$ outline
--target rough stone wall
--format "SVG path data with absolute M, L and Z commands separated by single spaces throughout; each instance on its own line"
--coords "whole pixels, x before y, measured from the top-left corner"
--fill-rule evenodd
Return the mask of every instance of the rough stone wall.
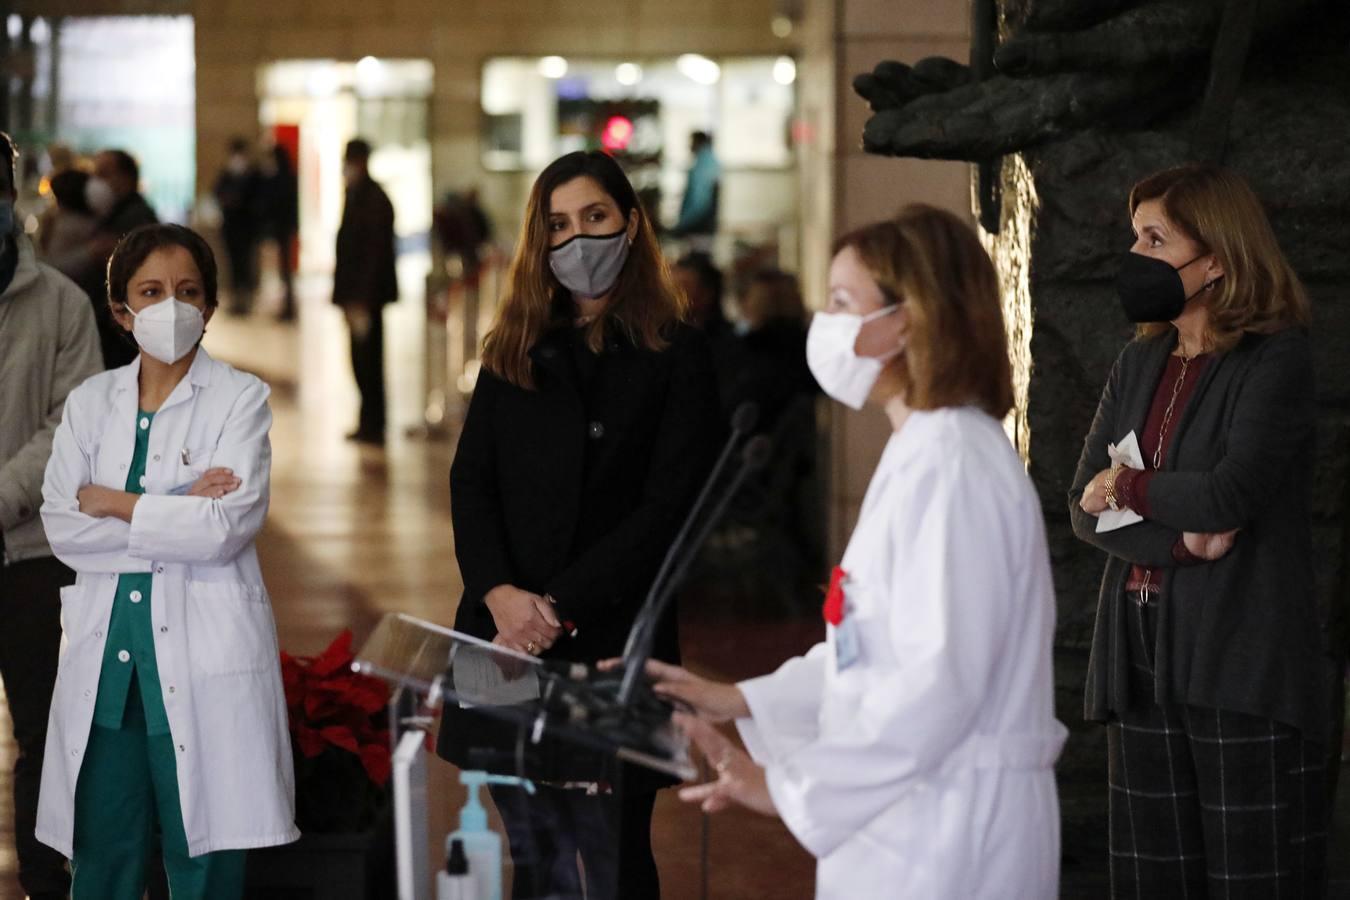
M 1130 335 L 1112 288 L 1118 258 L 1132 242 L 1125 200 L 1132 184 L 1147 173 L 1191 159 L 1189 142 L 1198 104 L 1146 129 L 1104 126 L 1004 158 L 1002 228 L 991 244 L 1003 275 L 1015 334 L 1029 332 L 1030 354 L 1015 354 L 1019 377 L 1028 387 L 1018 411 L 1018 435 L 1045 509 L 1060 601 L 1061 643 L 1082 646 L 1089 640 L 1101 569 L 1100 554 L 1072 537 L 1066 506 L 1067 490 L 1101 390 L 1113 360 Z M 1347 461 L 1350 457 L 1350 160 L 1345 151 L 1345 136 L 1350 135 L 1350 85 L 1343 46 L 1298 33 L 1254 52 L 1233 111 L 1225 163 L 1248 178 L 1266 205 L 1281 246 L 1308 289 L 1314 308 L 1313 336 L 1320 408 L 1314 506 L 1317 586 L 1336 640 L 1343 640 L 1338 621 L 1346 602 L 1347 517 L 1350 507 Z

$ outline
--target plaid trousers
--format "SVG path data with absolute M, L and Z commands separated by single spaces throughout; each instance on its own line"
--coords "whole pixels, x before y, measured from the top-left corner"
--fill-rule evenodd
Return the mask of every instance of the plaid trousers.
M 1153 702 L 1153 661 L 1156 631 L 1156 601 L 1140 606 L 1130 594 L 1128 617 L 1132 707 L 1108 725 L 1111 893 L 1113 898 L 1301 898 L 1322 896 L 1325 889 L 1326 813 L 1324 754 L 1289 725 L 1241 713 L 1181 704 Z

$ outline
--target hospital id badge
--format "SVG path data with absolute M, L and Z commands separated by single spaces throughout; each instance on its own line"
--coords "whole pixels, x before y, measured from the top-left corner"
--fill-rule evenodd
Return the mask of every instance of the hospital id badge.
M 858 633 L 856 616 L 847 616 L 834 628 L 834 646 L 836 658 L 836 671 L 842 672 L 857 663 L 861 655 L 860 639 Z

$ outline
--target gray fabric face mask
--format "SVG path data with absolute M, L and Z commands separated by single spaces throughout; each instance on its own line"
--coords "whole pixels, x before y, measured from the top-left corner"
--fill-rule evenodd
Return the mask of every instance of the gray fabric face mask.
M 613 288 L 625 264 L 629 251 L 629 243 L 625 229 L 610 235 L 577 235 L 551 250 L 549 256 L 550 268 L 561 284 L 575 296 L 591 299 L 601 296 Z

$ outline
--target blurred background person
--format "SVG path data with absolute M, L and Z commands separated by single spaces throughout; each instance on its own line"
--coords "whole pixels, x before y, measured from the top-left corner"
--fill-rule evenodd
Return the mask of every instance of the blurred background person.
M 120 238 L 136 227 L 157 222 L 158 216 L 140 191 L 140 171 L 138 162 L 126 150 L 108 149 L 99 152 L 94 159 L 93 177 L 87 185 L 88 202 L 94 213 L 100 217 L 99 230 L 102 240 L 98 247 L 103 265 Z
M 343 309 L 350 333 L 352 368 L 361 398 L 358 426 L 347 439 L 380 446 L 385 442 L 386 406 L 383 361 L 383 306 L 398 299 L 393 206 L 383 188 L 370 177 L 368 165 L 372 149 L 367 141 L 357 138 L 347 144 L 344 155 L 345 203 L 337 239 L 332 302 Z
M 230 302 L 226 311 L 236 315 L 244 315 L 251 311 L 257 283 L 255 256 L 260 234 L 259 211 L 259 174 L 249 154 L 249 141 L 237 135 L 229 141 L 227 159 L 215 182 L 213 192 L 221 213 L 221 233 L 230 274 Z
M 491 240 L 493 231 L 491 222 L 479 202 L 477 189 L 471 188 L 461 192 L 448 192 L 433 212 L 433 227 L 446 255 L 456 257 L 461 261 L 464 279 L 471 284 L 475 284 L 482 265 L 485 247 Z
M 75 256 L 87 258 L 86 250 L 98 227 L 98 218 L 88 203 L 86 192 L 90 176 L 85 172 L 71 167 L 49 176 L 52 203 L 44 214 L 38 237 L 38 249 L 45 261 L 79 283 L 80 279 L 73 274 L 79 270 L 70 259 Z
M 40 232 L 39 251 L 44 261 L 76 283 L 89 299 L 97 326 L 104 367 L 114 367 L 125 363 L 134 350 L 112 318 L 106 302 L 104 268 L 91 249 L 96 239 L 99 221 L 87 201 L 88 173 L 74 168 L 68 168 L 50 177 L 53 205 L 49 208 L 46 223 Z
M 83 264 L 100 273 L 101 279 L 109 257 L 120 239 L 137 226 L 158 222 L 156 213 L 139 191 L 139 164 L 128 152 L 118 149 L 107 149 L 95 154 L 93 172 L 85 187 L 87 205 L 98 218 L 98 225 L 87 245 Z M 97 314 L 103 353 L 106 366 L 113 369 L 131 362 L 137 355 L 134 344 L 122 338 L 119 330 L 112 328 L 107 311 L 100 309 Z M 104 305 L 105 289 L 100 285 L 95 291 L 91 275 L 87 287 L 97 307 Z
M 703 131 L 696 131 L 691 134 L 690 149 L 693 159 L 687 178 L 678 219 L 670 231 L 673 236 L 687 239 L 691 248 L 710 252 L 713 238 L 717 230 L 721 172 L 720 164 L 713 151 L 711 134 Z
M 61 636 L 61 588 L 75 582 L 74 572 L 54 558 L 39 516 L 43 475 L 68 393 L 103 367 L 89 301 L 69 280 L 36 259 L 31 243 L 15 225 L 15 151 L 9 136 L 0 132 L 0 371 L 0 586 L 0 672 L 17 750 L 13 772 L 14 833 L 20 885 L 33 900 L 65 898 L 70 882 L 62 855 L 36 841 L 35 824 L 51 697 L 56 677 Z
M 813 397 L 817 387 L 806 362 L 806 310 L 796 277 L 780 270 L 768 269 L 753 274 L 739 303 L 739 318 L 735 326 L 737 349 L 735 362 L 723 386 L 724 408 L 731 410 L 744 401 L 753 401 L 759 406 L 762 429 L 772 430 L 787 407 L 800 397 Z
M 707 252 L 696 251 L 682 255 L 674 264 L 672 271 L 677 286 L 684 292 L 689 304 L 689 323 L 715 339 L 719 339 L 731 332 L 731 324 L 725 314 L 723 306 L 724 292 L 724 275 Z
M 283 288 L 281 307 L 277 317 L 282 321 L 293 321 L 296 316 L 294 289 L 295 243 L 299 225 L 299 196 L 297 176 L 288 150 L 280 144 L 273 144 L 265 150 L 259 169 L 257 196 L 260 241 L 274 243 L 277 256 L 277 269 Z

